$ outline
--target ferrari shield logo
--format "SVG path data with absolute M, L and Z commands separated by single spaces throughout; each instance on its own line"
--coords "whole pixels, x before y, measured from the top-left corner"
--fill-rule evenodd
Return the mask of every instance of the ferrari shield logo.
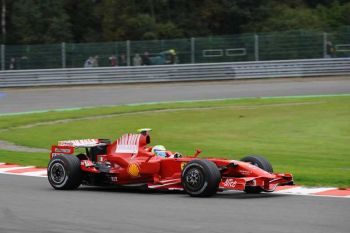
M 135 163 L 133 163 L 129 165 L 127 170 L 129 175 L 136 177 L 139 176 L 139 171 L 140 173 L 139 166 Z

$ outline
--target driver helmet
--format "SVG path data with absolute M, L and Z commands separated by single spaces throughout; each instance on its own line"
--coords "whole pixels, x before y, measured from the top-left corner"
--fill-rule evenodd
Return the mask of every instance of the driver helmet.
M 162 157 L 166 157 L 166 148 L 162 145 L 157 145 L 152 148 L 152 153 L 153 153 L 158 156 Z

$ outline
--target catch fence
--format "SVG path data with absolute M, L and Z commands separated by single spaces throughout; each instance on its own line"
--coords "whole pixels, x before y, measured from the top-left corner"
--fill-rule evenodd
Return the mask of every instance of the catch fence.
M 305 31 L 305 30 L 234 35 L 164 40 L 134 41 L 122 41 L 103 43 L 68 43 L 37 45 L 1 45 L 1 66 L 2 70 L 14 69 L 18 70 L 25 69 L 42 69 L 75 68 L 83 67 L 91 56 L 94 62 L 91 66 L 108 67 L 116 65 L 121 66 L 133 66 L 139 64 L 135 58 L 138 54 L 142 57 L 144 53 L 148 51 L 151 65 L 178 64 L 214 63 L 229 62 L 258 61 L 280 60 L 311 59 L 330 57 L 338 58 L 343 57 L 350 57 L 350 26 L 331 32 Z M 175 57 L 171 50 L 175 50 Z M 332 52 L 328 51 L 332 48 Z

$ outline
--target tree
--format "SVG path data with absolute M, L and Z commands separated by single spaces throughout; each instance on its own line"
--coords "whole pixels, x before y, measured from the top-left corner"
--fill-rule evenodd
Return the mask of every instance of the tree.
M 260 25 L 258 24 L 261 31 L 281 31 L 303 29 L 321 29 L 325 27 L 324 23 L 316 13 L 312 10 L 308 8 L 302 7 L 297 7 L 295 8 L 287 6 L 277 6 L 272 10 L 273 16 L 262 22 Z
M 11 19 L 12 25 L 12 32 L 16 40 L 13 42 L 24 43 L 53 43 L 65 41 L 70 41 L 72 37 L 70 30 L 69 18 L 63 7 L 63 1 L 59 0 L 48 0 L 44 1 L 36 0 L 18 0 L 13 2 Z
M 85 1 L 77 0 L 64 0 L 64 8 L 69 18 L 68 21 L 71 26 L 71 32 L 73 41 L 78 42 L 91 42 L 102 41 L 101 30 L 101 21 L 97 14 L 97 10 L 99 6 L 100 2 L 93 0 L 83 0 Z
M 328 5 L 330 6 L 319 5 L 316 9 L 317 14 L 324 23 L 325 21 L 325 29 L 332 29 L 343 26 L 344 25 L 350 25 L 350 2 L 343 4 L 341 4 L 337 1 L 336 1 L 332 3 L 334 4 Z
M 293 0 L 165 0 L 61 0 L 19 0 L 13 1 L 7 0 L 6 5 L 6 19 L 7 41 L 13 43 L 53 43 L 65 41 L 82 42 L 155 39 L 164 39 L 184 37 L 197 37 L 201 36 L 234 34 L 248 32 L 275 31 L 297 29 L 308 29 L 327 30 L 350 24 L 349 0 Z

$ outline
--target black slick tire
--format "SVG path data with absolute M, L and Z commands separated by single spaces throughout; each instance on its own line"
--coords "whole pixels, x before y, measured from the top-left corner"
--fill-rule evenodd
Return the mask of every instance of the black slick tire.
M 246 162 L 248 162 L 255 166 L 256 166 L 272 174 L 273 170 L 271 163 L 265 158 L 261 156 L 255 155 L 249 155 L 251 156 L 247 156 L 241 159 L 241 161 Z M 245 190 L 243 190 L 247 193 L 253 193 L 258 194 L 256 193 L 260 193 L 264 190 L 259 187 L 246 186 Z
M 80 160 L 76 156 L 68 155 L 59 155 L 52 158 L 49 163 L 47 172 L 48 176 L 48 180 L 51 185 L 54 189 L 61 190 L 70 190 L 75 189 L 79 187 L 82 181 L 82 172 L 80 168 Z
M 183 169 L 181 178 L 182 180 L 182 184 L 184 188 L 185 192 L 194 197 L 208 197 L 216 194 L 221 179 L 221 175 L 219 170 L 214 162 L 207 160 L 193 160 L 188 163 Z

